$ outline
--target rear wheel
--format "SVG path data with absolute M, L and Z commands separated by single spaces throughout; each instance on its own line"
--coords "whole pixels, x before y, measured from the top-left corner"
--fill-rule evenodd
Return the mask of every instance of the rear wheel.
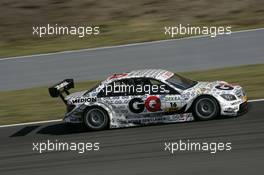
M 195 100 L 193 107 L 193 114 L 196 120 L 203 120 L 201 121 L 210 120 L 216 118 L 219 114 L 220 109 L 217 101 L 213 97 L 207 96 L 203 96 L 201 97 L 197 97 L 199 98 Z
M 98 107 L 94 107 L 87 109 L 84 113 L 83 117 L 83 121 L 86 128 L 90 130 L 101 130 L 105 129 L 108 125 L 109 119 L 107 112 L 103 109 Z

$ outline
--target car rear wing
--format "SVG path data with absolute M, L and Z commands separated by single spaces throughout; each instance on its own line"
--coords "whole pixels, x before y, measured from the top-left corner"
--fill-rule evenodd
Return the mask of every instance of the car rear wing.
M 66 105 L 66 103 L 67 103 L 65 99 L 65 94 L 68 95 L 70 94 L 69 90 L 72 88 L 74 88 L 74 80 L 72 79 L 66 79 L 50 87 L 49 88 L 49 92 L 50 96 L 54 98 L 56 97 L 60 97 Z

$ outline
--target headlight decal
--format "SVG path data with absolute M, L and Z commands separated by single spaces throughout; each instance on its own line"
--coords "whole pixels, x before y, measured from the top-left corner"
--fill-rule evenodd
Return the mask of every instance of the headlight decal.
M 222 94 L 221 97 L 228 101 L 232 101 L 236 100 L 236 97 L 234 95 L 230 94 Z

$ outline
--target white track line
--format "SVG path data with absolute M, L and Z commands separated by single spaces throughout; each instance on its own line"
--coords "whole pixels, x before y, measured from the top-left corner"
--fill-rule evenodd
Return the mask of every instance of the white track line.
M 61 119 L 55 119 L 57 120 L 52 120 L 42 121 L 30 122 L 22 123 L 14 124 L 4 125 L 0 125 L 0 128 L 8 127 L 17 126 L 29 125 L 36 124 L 40 124 L 54 122 L 58 122 L 63 120 Z
M 55 120 L 40 121 L 32 122 L 22 123 L 14 124 L 4 125 L 0 125 L 0 128 L 10 127 L 17 126 L 22 126 L 26 125 L 39 124 L 54 122 L 59 122 L 63 120 L 61 119 L 57 119 Z M 255 102 L 264 101 L 264 99 L 257 99 L 253 100 L 249 100 L 248 102 Z
M 255 102 L 264 101 L 264 99 L 256 99 L 252 100 L 248 100 L 248 102 Z
M 195 36 L 185 37 L 182 38 L 170 39 L 154 41 L 145 42 L 128 44 L 121 45 L 115 46 L 109 46 L 94 48 L 82 49 L 76 50 L 72 50 L 49 53 L 39 54 L 21 56 L 2 58 L 0 58 L 0 61 L 11 60 L 21 58 L 27 58 L 43 56 L 55 55 L 60 54 L 71 53 L 75 53 L 89 51 L 93 51 L 107 49 L 121 48 L 126 47 L 135 46 L 139 46 L 143 45 L 161 43 L 170 41 L 185 40 L 199 38 L 209 37 L 209 35 L 199 35 Z M 250 32 L 255 31 L 264 30 L 264 28 L 254 28 L 256 29 L 251 29 L 236 31 L 232 32 L 232 34 L 235 33 Z

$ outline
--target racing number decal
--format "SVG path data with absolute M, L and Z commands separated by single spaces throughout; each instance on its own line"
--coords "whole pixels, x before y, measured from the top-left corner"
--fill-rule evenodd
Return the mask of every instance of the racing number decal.
M 175 102 L 171 102 L 170 104 L 171 108 L 177 108 L 177 103 Z
M 155 96 L 152 96 L 148 97 L 145 101 L 145 102 L 140 98 L 133 98 L 129 103 L 129 108 L 131 112 L 136 113 L 140 113 L 144 111 L 145 108 L 145 106 L 148 111 L 153 112 L 160 111 L 161 109 L 161 102 L 159 98 Z

